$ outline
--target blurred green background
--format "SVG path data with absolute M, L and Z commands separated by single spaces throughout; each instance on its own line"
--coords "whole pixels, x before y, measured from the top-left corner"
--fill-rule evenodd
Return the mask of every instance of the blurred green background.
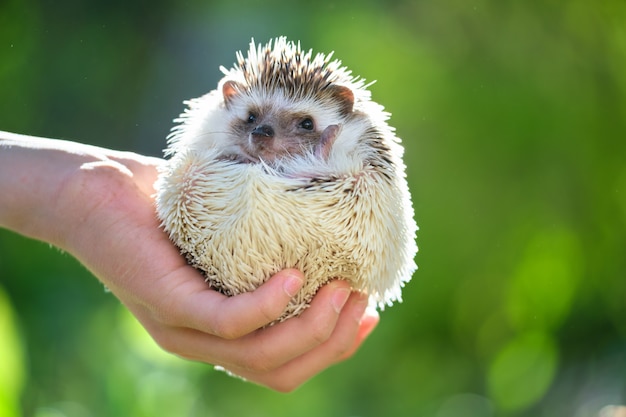
M 404 291 L 404 302 L 384 311 L 380 325 L 355 357 L 322 373 L 292 394 L 280 394 L 230 378 L 206 365 L 187 362 L 161 352 L 135 321 L 71 255 L 0 229 L 0 416 L 73 417 L 100 416 L 425 416 L 430 417 L 547 416 L 595 416 L 608 404 L 626 404 L 626 4 L 623 0 L 519 1 L 486 0 L 313 2 L 309 1 L 71 1 L 0 0 L 0 130 L 66 139 L 160 156 L 173 119 L 183 110 L 182 101 L 216 88 L 220 65 L 231 66 L 236 50 L 247 49 L 250 38 L 263 42 L 283 34 L 318 52 L 332 52 L 358 75 L 378 82 L 371 87 L 375 100 L 385 105 L 405 145 L 409 179 L 418 223 L 419 269 Z

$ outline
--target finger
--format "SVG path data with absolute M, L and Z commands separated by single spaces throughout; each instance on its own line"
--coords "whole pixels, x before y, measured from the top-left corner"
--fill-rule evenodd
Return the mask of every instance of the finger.
M 326 343 L 277 369 L 264 375 L 244 370 L 233 370 L 236 374 L 281 392 L 290 392 L 329 366 L 339 361 L 340 358 L 355 351 L 364 338 L 359 341 L 359 337 L 367 334 L 369 329 L 363 329 L 364 325 L 361 319 L 366 308 L 368 298 L 354 293 L 344 310 L 332 336 Z M 371 325 L 371 321 L 367 321 L 367 325 Z
M 354 293 L 344 308 L 337 324 L 331 337 L 327 342 L 278 368 L 273 371 L 262 374 L 244 369 L 230 368 L 231 372 L 242 377 L 264 385 L 281 392 L 290 392 L 324 369 L 333 364 L 352 355 L 374 328 L 378 322 L 377 314 L 364 316 L 364 312 L 367 306 L 367 296 L 358 293 Z
M 349 285 L 342 281 L 336 281 L 321 288 L 309 308 L 300 317 L 290 319 L 277 325 L 254 332 L 235 340 L 217 337 L 189 329 L 170 329 L 168 335 L 159 336 L 160 329 L 155 329 L 150 333 L 164 349 L 183 357 L 226 367 L 262 373 L 268 372 L 305 353 L 326 341 L 333 332 L 342 307 L 349 295 Z
M 326 342 L 333 333 L 342 309 L 350 295 L 350 288 L 348 283 L 344 281 L 334 281 L 322 287 L 315 296 L 309 308 L 299 317 L 292 318 L 276 325 L 250 335 L 235 346 L 231 346 L 224 357 L 226 361 L 222 365 L 234 365 L 241 369 L 245 369 L 261 373 L 268 372 L 280 366 Z
M 380 317 L 377 311 L 373 308 L 366 308 L 365 314 L 363 316 L 360 323 L 358 331 L 357 336 L 352 346 L 345 354 L 338 358 L 337 363 L 345 360 L 353 356 L 370 334 L 371 334 L 378 324 L 380 320 Z
M 186 276 L 173 277 L 165 278 L 173 281 L 167 284 L 173 287 L 168 293 L 168 300 L 163 301 L 168 307 L 166 322 L 170 325 L 195 329 L 228 340 L 240 338 L 278 319 L 285 309 L 291 299 L 303 285 L 304 279 L 299 271 L 292 269 L 287 269 L 278 273 L 254 291 L 228 297 L 213 290 L 202 280 L 195 279 L 191 280 Z

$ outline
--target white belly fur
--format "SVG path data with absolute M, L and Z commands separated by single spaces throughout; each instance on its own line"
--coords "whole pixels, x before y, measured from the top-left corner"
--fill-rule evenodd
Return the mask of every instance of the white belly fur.
M 260 164 L 242 164 L 216 159 L 211 150 L 178 152 L 168 163 L 157 184 L 157 212 L 171 238 L 191 264 L 203 272 L 211 286 L 230 296 L 255 289 L 275 273 L 286 268 L 297 268 L 305 274 L 306 284 L 290 303 L 280 320 L 301 314 L 320 286 L 333 279 L 348 280 L 354 289 L 367 292 L 373 304 L 381 308 L 401 299 L 401 288 L 411 277 L 416 268 L 413 258 L 417 250 L 415 239 L 416 228 L 407 184 L 403 177 L 383 175 L 373 167 L 366 166 L 356 173 L 319 179 L 286 177 L 278 175 Z

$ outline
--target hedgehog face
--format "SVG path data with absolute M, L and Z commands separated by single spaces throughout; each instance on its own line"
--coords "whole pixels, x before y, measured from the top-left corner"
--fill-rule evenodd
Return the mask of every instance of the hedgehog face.
M 288 91 L 278 88 L 271 91 L 260 89 L 247 89 L 234 81 L 225 81 L 221 87 L 225 105 L 232 117 L 229 123 L 231 137 L 239 151 L 233 158 L 241 162 L 263 162 L 270 165 L 280 159 L 309 154 L 320 156 L 328 156 L 336 135 L 336 129 L 327 127 L 339 125 L 352 112 L 353 94 L 349 88 L 338 86 L 328 86 L 320 97 L 315 96 L 304 98 L 290 96 Z
M 386 116 L 382 107 L 372 102 L 364 81 L 355 76 L 337 60 L 331 60 L 332 54 L 326 55 L 303 51 L 298 45 L 281 37 L 264 45 L 256 45 L 252 42 L 246 57 L 240 51 L 232 69 L 220 68 L 224 75 L 217 88 L 204 96 L 188 101 L 189 109 L 176 121 L 183 122 L 173 130 L 168 140 L 170 144 L 166 154 L 172 155 L 180 149 L 199 151 L 213 150 L 217 158 L 244 163 L 264 163 L 279 172 L 291 171 L 300 173 L 303 161 L 314 165 L 322 160 L 321 166 L 342 166 L 344 170 L 357 169 L 373 150 L 365 144 L 368 138 L 379 136 L 376 126 L 386 126 Z

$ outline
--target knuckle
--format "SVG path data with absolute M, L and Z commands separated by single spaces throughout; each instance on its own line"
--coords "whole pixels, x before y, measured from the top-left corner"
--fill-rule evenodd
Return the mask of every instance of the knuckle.
M 310 336 L 315 343 L 320 344 L 326 342 L 329 338 L 331 334 L 333 329 L 326 322 L 322 321 L 312 321 L 310 328 Z
M 287 394 L 292 392 L 299 388 L 311 375 L 300 377 L 295 377 L 292 375 L 288 375 L 280 374 L 274 376 L 271 381 L 265 383 L 265 385 L 274 390 L 278 392 Z
M 151 335 L 156 344 L 165 352 L 184 359 L 193 360 L 202 360 L 184 349 L 185 347 L 172 329 L 164 329 L 157 332 L 152 332 Z
M 233 340 L 238 338 L 242 336 L 233 322 L 221 317 L 215 317 L 211 326 L 211 333 L 216 336 L 228 340 Z
M 280 316 L 283 311 L 284 307 L 283 305 L 278 306 L 274 303 L 272 303 L 270 299 L 266 301 L 261 301 L 257 306 L 257 312 L 259 316 L 265 323 L 269 323 L 275 320 Z
M 226 340 L 233 340 L 238 339 L 244 336 L 248 333 L 247 327 L 243 326 L 239 320 L 234 320 L 227 315 L 221 314 L 213 318 L 211 325 L 210 324 L 211 333 L 216 336 Z
M 340 344 L 334 347 L 333 351 L 334 357 L 337 358 L 337 361 L 342 361 L 347 359 L 353 355 L 355 353 L 355 349 L 350 345 L 346 344 Z
M 211 329 L 211 333 L 221 338 L 231 340 L 239 338 L 275 320 L 280 313 L 276 314 L 270 303 L 258 302 L 248 299 L 252 304 L 238 311 L 234 311 L 231 304 L 228 308 L 216 308 L 216 314 L 212 318 Z M 243 293 L 237 297 L 248 297 L 250 293 Z M 233 298 L 223 301 L 227 303 Z M 238 303 L 242 303 L 243 299 L 239 299 Z
M 168 292 L 168 295 L 161 299 L 154 307 L 151 312 L 153 320 L 159 323 L 164 326 L 171 327 L 177 327 L 179 324 L 179 314 L 177 314 L 177 306 L 173 298 Z
M 222 320 L 213 323 L 212 330 L 211 332 L 216 336 L 223 339 L 228 340 L 232 340 L 237 339 L 242 336 L 238 330 L 231 324 Z
M 160 332 L 154 333 L 153 331 L 152 337 L 153 339 L 161 349 L 169 353 L 174 354 L 178 354 L 179 347 L 174 338 L 170 337 L 166 332 Z

